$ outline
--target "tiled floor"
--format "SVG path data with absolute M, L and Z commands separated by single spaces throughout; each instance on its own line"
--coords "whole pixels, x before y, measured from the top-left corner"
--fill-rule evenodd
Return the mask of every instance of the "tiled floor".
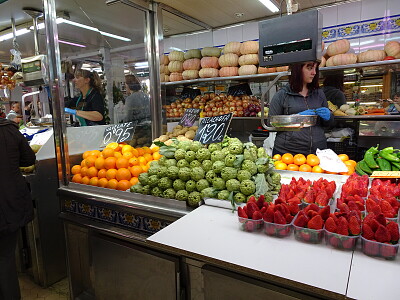
M 64 279 L 45 289 L 41 287 L 34 283 L 32 279 L 28 275 L 22 274 L 19 277 L 22 300 L 30 300 L 34 299 L 47 300 L 69 300 L 69 291 L 68 282 L 67 278 Z

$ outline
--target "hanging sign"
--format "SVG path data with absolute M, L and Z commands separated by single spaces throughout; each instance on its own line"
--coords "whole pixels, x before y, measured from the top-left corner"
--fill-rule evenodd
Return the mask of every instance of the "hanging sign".
M 198 120 L 200 115 L 201 109 L 191 108 L 186 108 L 184 114 L 179 122 L 179 125 L 181 125 L 185 127 L 190 127 Z
M 196 135 L 194 139 L 195 141 L 199 141 L 203 144 L 208 144 L 222 142 L 227 131 L 233 116 L 233 113 L 231 113 L 213 117 L 208 117 L 201 119 Z
M 123 142 L 132 140 L 135 130 L 137 124 L 137 120 L 133 122 L 128 122 L 126 123 L 109 126 L 104 130 L 103 143 L 104 146 L 112 142 L 120 143 Z

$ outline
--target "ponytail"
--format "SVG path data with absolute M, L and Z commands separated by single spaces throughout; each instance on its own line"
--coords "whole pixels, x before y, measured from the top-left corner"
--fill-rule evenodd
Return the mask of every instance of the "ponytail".
M 91 71 L 83 69 L 79 69 L 75 72 L 75 76 L 78 77 L 90 78 L 89 85 L 90 87 L 101 93 L 102 91 L 102 83 L 100 78 L 97 72 L 95 71 Z

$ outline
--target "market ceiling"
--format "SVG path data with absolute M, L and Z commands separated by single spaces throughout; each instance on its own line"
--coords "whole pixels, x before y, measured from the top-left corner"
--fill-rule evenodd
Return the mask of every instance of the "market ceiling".
M 145 16 L 143 12 L 123 4 L 107 5 L 105 0 L 55 0 L 57 13 L 72 22 L 97 28 L 104 33 L 108 33 L 122 37 L 127 40 L 117 39 L 97 32 L 65 23 L 58 24 L 59 39 L 67 43 L 60 44 L 61 57 L 73 56 L 85 52 L 95 52 L 101 47 L 116 49 L 125 48 L 134 45 L 143 44 L 144 40 Z M 257 0 L 204 0 L 160 0 L 159 2 L 200 22 L 192 22 L 166 10 L 163 10 L 163 20 L 164 36 L 168 36 L 204 30 L 201 24 L 205 24 L 209 28 L 219 28 L 239 23 L 271 17 L 278 14 L 271 12 Z M 0 3 L 0 40 L 2 35 L 10 32 L 11 18 L 14 18 L 17 29 L 28 28 L 32 23 L 32 18 L 24 12 L 24 8 L 32 8 L 43 12 L 42 0 L 13 0 Z M 30 32 L 17 37 L 17 42 L 23 57 L 34 55 L 33 33 Z M 297 0 L 300 9 L 305 9 L 349 1 L 335 0 Z M 10 55 L 9 50 L 13 47 L 12 39 L 0 41 L 0 62 L 8 62 Z M 39 29 L 39 53 L 46 53 L 45 29 Z M 118 55 L 125 58 L 139 55 L 137 50 L 115 51 L 113 55 Z M 287 11 L 283 2 L 283 12 Z M 44 20 L 39 20 L 40 24 Z

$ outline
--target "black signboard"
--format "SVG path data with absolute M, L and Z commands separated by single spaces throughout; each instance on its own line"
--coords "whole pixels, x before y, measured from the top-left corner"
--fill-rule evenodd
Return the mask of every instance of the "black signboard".
M 106 128 L 105 127 L 103 139 L 103 144 L 106 145 L 112 142 L 116 142 L 119 143 L 132 140 L 135 130 L 137 124 L 137 120 L 133 122 L 129 122 L 121 124 L 113 125 Z
M 199 118 L 199 114 L 200 116 L 201 109 L 191 108 L 186 108 L 184 114 L 179 122 L 179 125 L 181 125 L 185 127 L 191 127 Z
M 221 116 L 209 117 L 203 118 L 200 122 L 196 135 L 194 139 L 195 141 L 199 141 L 203 144 L 208 144 L 222 142 L 227 131 L 230 123 L 233 116 L 233 112 L 228 114 L 220 115 Z

